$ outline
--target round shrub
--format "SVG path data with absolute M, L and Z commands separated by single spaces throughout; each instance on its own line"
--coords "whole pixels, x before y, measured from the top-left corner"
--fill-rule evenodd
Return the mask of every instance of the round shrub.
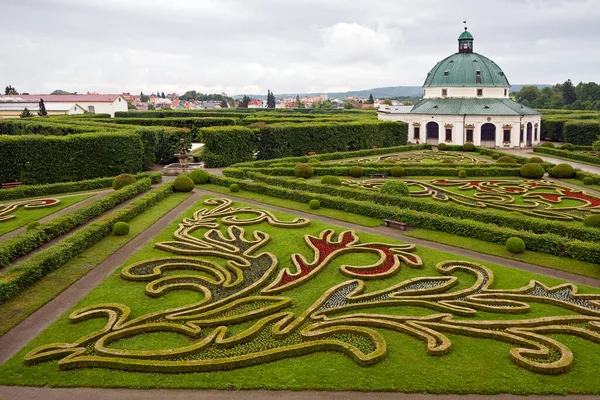
M 592 185 L 593 183 L 593 178 L 588 176 L 587 176 L 583 178 L 583 184 L 586 185 Z
M 553 143 L 549 142 L 545 142 L 541 144 L 540 143 L 540 147 L 555 148 L 555 145 Z
M 240 188 L 238 184 L 234 183 L 232 184 L 231 184 L 229 188 L 230 190 L 230 192 L 239 192 L 240 190 Z
M 520 168 L 520 174 L 522 177 L 534 179 L 539 179 L 543 177 L 545 173 L 545 172 L 544 168 L 540 165 L 535 163 L 527 163 Z
M 509 156 L 501 156 L 495 161 L 498 163 L 516 164 L 517 163 L 515 159 Z
M 312 209 L 319 209 L 320 207 L 320 201 L 316 199 L 313 199 L 309 201 L 309 207 Z
M 467 176 L 467 172 L 464 170 L 459 170 L 458 173 L 458 177 L 462 178 L 466 178 Z
M 472 152 L 476 150 L 476 146 L 472 143 L 465 143 L 462 147 L 462 149 L 463 151 Z
M 527 163 L 537 163 L 539 164 L 545 162 L 539 157 L 532 157 L 527 160 Z
M 493 153 L 491 157 L 493 158 L 491 159 L 497 160 L 502 156 L 498 153 Z
M 568 178 L 573 177 L 575 173 L 574 169 L 571 165 L 564 163 L 560 163 L 562 164 L 558 164 L 550 170 L 550 174 L 552 177 L 561 178 Z
M 575 150 L 575 145 L 574 145 L 570 143 L 565 143 L 559 148 L 562 150 L 572 151 Z
M 525 249 L 525 243 L 521 238 L 515 237 L 510 237 L 506 242 L 506 246 L 507 250 L 511 253 L 518 254 L 523 253 Z
M 588 216 L 584 218 L 584 226 L 593 227 L 600 227 L 600 214 L 594 214 Z
M 404 168 L 400 166 L 395 166 L 391 168 L 391 175 L 395 177 L 400 177 L 404 176 L 405 172 Z
M 363 175 L 363 168 L 359 166 L 353 166 L 349 168 L 348 173 L 351 177 L 359 178 L 360 177 Z
M 38 228 L 41 224 L 37 221 L 33 221 L 27 225 L 26 230 L 29 231 Z
M 173 187 L 174 192 L 189 192 L 193 190 L 194 188 L 194 182 L 192 179 L 185 175 L 180 175 L 174 180 Z
M 448 149 L 448 145 L 445 143 L 439 143 L 437 146 L 438 150 L 439 150 L 443 151 Z
M 314 172 L 311 166 L 305 163 L 300 163 L 295 165 L 294 171 L 294 175 L 297 177 L 307 179 L 312 177 L 314 173 Z
M 195 169 L 188 174 L 189 178 L 196 184 L 205 184 L 209 182 L 209 175 L 206 171 L 199 169 Z
M 309 159 L 308 163 L 311 164 L 321 164 L 321 161 L 315 158 L 310 158 L 312 159 Z
M 401 181 L 393 180 L 389 180 L 384 183 L 379 190 L 381 193 L 386 194 L 407 197 L 409 196 L 409 189 L 406 183 Z
M 113 181 L 112 186 L 114 190 L 118 190 L 126 186 L 135 182 L 135 177 L 129 174 L 121 174 L 117 176 L 116 176 Z
M 125 222 L 120 221 L 115 223 L 112 230 L 114 235 L 121 236 L 127 235 L 129 232 L 129 224 Z
M 383 162 L 385 163 L 394 164 L 397 162 L 394 159 L 390 158 L 386 158 Z
M 321 183 L 323 184 L 330 185 L 339 186 L 341 185 L 341 181 L 338 177 L 334 176 L 325 176 L 321 178 Z

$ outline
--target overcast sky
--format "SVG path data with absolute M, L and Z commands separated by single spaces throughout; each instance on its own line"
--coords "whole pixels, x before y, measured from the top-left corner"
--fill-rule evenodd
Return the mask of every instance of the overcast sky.
M 475 51 L 491 58 L 503 69 L 511 83 L 554 83 L 566 80 L 600 82 L 600 0 L 387 0 L 377 1 L 355 0 L 0 0 L 0 86 L 13 85 L 21 92 L 42 93 L 60 89 L 79 92 L 96 91 L 103 93 L 173 91 L 181 93 L 192 89 L 207 93 L 226 91 L 229 95 L 246 93 L 265 94 L 268 88 L 277 93 L 344 91 L 387 86 L 420 85 L 436 62 L 457 51 L 457 38 L 463 28 L 464 18 L 475 39 Z

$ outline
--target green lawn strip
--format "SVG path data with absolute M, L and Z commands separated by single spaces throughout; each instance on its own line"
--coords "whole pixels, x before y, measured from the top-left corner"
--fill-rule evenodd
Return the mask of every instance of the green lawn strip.
M 133 388 L 272 389 L 306 390 L 310 389 L 444 393 L 502 393 L 539 394 L 600 393 L 600 381 L 596 377 L 600 354 L 598 345 L 574 336 L 550 335 L 570 347 L 576 360 L 571 371 L 559 376 L 537 374 L 519 367 L 509 360 L 509 352 L 513 345 L 487 339 L 448 335 L 453 344 L 450 354 L 438 357 L 427 355 L 424 344 L 407 335 L 378 328 L 387 341 L 388 352 L 385 359 L 370 367 L 360 367 L 347 356 L 334 352 L 321 352 L 228 371 L 170 374 L 127 372 L 97 368 L 77 369 L 66 372 L 59 370 L 55 360 L 26 368 L 23 363 L 24 354 L 38 346 L 56 342 L 71 342 L 105 326 L 105 318 L 92 319 L 73 324 L 68 321 L 69 313 L 84 306 L 113 302 L 125 304 L 132 308 L 132 318 L 151 312 L 185 305 L 198 301 L 202 296 L 196 292 L 181 290 L 170 292 L 159 298 L 150 298 L 143 293 L 146 283 L 121 280 L 119 267 L 115 272 L 4 365 L 0 366 L 0 384 L 38 386 L 129 387 Z M 314 221 L 308 227 L 297 229 L 276 228 L 264 223 L 245 227 L 248 238 L 253 230 L 259 230 L 271 235 L 271 242 L 260 250 L 273 252 L 280 260 L 280 268 L 289 267 L 291 253 L 300 253 L 312 260 L 312 254 L 302 240 L 305 234 L 317 235 L 324 229 L 335 229 L 337 235 L 345 229 Z M 336 259 L 314 278 L 301 286 L 283 293 L 295 300 L 291 309 L 297 315 L 316 300 L 326 289 L 349 279 L 338 272 L 342 264 L 365 265 L 374 261 L 372 254 L 349 254 Z M 416 253 L 424 260 L 424 269 L 412 269 L 403 265 L 396 274 L 383 280 L 366 282 L 368 291 L 385 288 L 404 280 L 420 276 L 440 276 L 434 266 L 442 260 L 476 260 L 419 246 Z M 486 263 L 495 273 L 494 288 L 519 288 L 535 278 L 548 286 L 562 283 L 558 279 Z M 130 338 L 118 345 L 130 349 L 167 349 L 191 342 L 172 333 L 159 333 Z M 173 256 L 152 246 L 157 242 L 171 240 L 180 218 L 189 217 L 203 205 L 198 202 L 123 265 L 156 257 Z M 481 312 L 474 319 L 523 319 L 573 313 L 564 309 L 545 304 L 531 303 L 532 308 L 527 314 L 496 314 Z M 437 312 L 408 306 L 363 311 L 385 312 L 397 315 L 429 315 Z M 358 232 L 362 242 L 376 241 L 394 243 L 399 241 Z M 466 287 L 474 281 L 473 275 L 457 272 L 460 283 L 458 288 Z M 598 289 L 580 286 L 581 293 L 599 293 Z M 294 218 L 288 214 L 273 212 L 278 218 L 288 221 Z M 236 206 L 253 206 L 234 202 Z M 200 235 L 204 230 L 194 233 Z
M 311 209 L 308 204 L 289 200 L 281 199 L 265 195 L 241 191 L 234 193 L 235 196 L 257 201 L 267 204 L 296 210 L 326 217 L 338 220 L 368 227 L 374 227 L 382 225 L 382 220 L 337 210 L 324 208 L 316 209 Z M 206 190 L 224 194 L 226 195 L 230 193 L 229 189 L 215 184 L 206 184 L 197 187 Z
M 470 250 L 485 254 L 493 255 L 550 268 L 578 274 L 594 278 L 600 278 L 600 269 L 599 265 L 577 260 L 568 259 L 548 254 L 536 252 L 526 251 L 520 254 L 512 254 L 502 245 L 442 232 L 433 231 L 421 228 L 417 228 L 404 233 L 408 236 L 445 244 Z
M 559 155 L 552 154 L 540 152 L 538 153 L 529 153 L 531 154 L 535 154 L 532 156 L 537 156 L 563 160 L 575 163 L 583 164 L 591 166 L 598 168 L 600 168 L 600 165 L 597 163 L 593 163 L 577 159 L 575 159 Z
M 173 208 L 189 197 L 190 193 L 174 193 L 130 222 L 130 234 L 122 236 L 109 236 L 86 251 L 74 257 L 71 261 L 52 272 L 13 298 L 0 304 L 0 336 L 3 335 L 84 275 L 142 232 Z
M 7 215 L 14 215 L 16 218 L 4 221 L 0 221 L 0 236 L 47 216 L 95 195 L 93 194 L 85 194 L 76 196 L 62 197 L 57 205 L 49 207 L 35 208 L 26 209 L 21 206 L 12 212 Z M 9 200 L 0 203 L 5 204 L 19 201 L 29 200 L 27 199 L 20 199 L 16 200 Z M 57 198 L 57 196 L 43 196 L 43 198 Z
M 584 185 L 582 181 L 582 180 L 574 178 L 564 178 L 560 180 L 579 186 L 584 192 L 586 189 L 597 190 L 595 191 L 600 191 L 600 185 Z

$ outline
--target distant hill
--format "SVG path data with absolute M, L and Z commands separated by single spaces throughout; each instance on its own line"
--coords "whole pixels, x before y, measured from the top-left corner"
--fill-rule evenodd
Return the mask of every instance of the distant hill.
M 420 97 L 423 93 L 423 88 L 420 86 L 395 86 L 391 87 L 385 87 L 343 92 L 324 92 L 302 93 L 285 93 L 275 94 L 276 98 L 291 98 L 297 95 L 301 96 L 317 96 L 326 94 L 330 98 L 344 98 L 352 96 L 368 98 L 371 93 L 376 98 L 414 97 Z M 552 86 L 547 84 L 516 84 L 511 86 L 511 92 L 515 92 L 520 91 L 523 86 L 534 85 L 541 89 L 545 87 Z M 250 97 L 260 99 L 266 99 L 266 94 L 251 94 Z M 239 98 L 243 97 L 243 94 L 232 96 L 235 98 Z

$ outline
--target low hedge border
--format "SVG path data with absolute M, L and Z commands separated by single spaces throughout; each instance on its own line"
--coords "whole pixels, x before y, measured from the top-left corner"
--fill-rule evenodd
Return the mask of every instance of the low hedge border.
M 36 254 L 26 261 L 17 264 L 0 275 L 0 302 L 11 298 L 48 274 L 62 266 L 75 256 L 81 253 L 111 234 L 113 225 L 119 221 L 130 221 L 134 218 L 158 203 L 173 193 L 172 184 L 168 183 L 153 190 L 120 210 L 116 211 L 96 222 L 89 225 L 52 247 Z M 140 189 L 148 190 L 150 181 L 146 179 L 137 183 Z M 122 193 L 124 189 L 114 194 Z M 129 194 L 135 194 L 134 190 Z
M 526 216 L 521 214 L 517 216 L 490 213 L 485 209 L 476 209 L 458 204 L 439 202 L 425 202 L 418 198 L 391 196 L 376 192 L 368 191 L 362 191 L 342 186 L 336 187 L 303 181 L 296 181 L 257 174 L 251 174 L 250 178 L 265 184 L 319 194 L 323 194 L 362 201 L 367 201 L 385 206 L 390 205 L 422 212 L 433 213 L 454 218 L 468 219 L 518 230 L 527 230 L 538 234 L 547 233 L 557 234 L 566 238 L 580 240 L 586 242 L 600 242 L 600 231 L 594 228 L 566 226 L 560 222 Z
M 0 201 L 5 200 L 10 200 L 29 197 L 43 196 L 56 194 L 85 191 L 108 188 L 111 188 L 114 177 L 107 177 L 73 182 L 69 182 L 41 185 L 25 185 L 12 189 L 6 189 L 0 190 Z M 162 174 L 158 172 L 151 173 L 145 172 L 134 175 L 137 181 L 148 177 L 153 185 L 162 182 Z
M 580 161 L 583 161 L 592 164 L 600 165 L 600 157 L 585 154 L 575 153 L 571 152 L 571 151 L 545 147 L 537 147 L 532 150 L 537 153 L 541 153 L 558 156 L 564 158 Z
M 79 209 L 72 212 L 56 218 L 47 223 L 41 224 L 38 228 L 24 232 L 0 243 L 0 267 L 6 267 L 11 261 L 28 253 L 55 238 L 70 231 L 76 227 L 84 224 L 93 218 L 97 217 L 121 203 L 151 189 L 151 180 L 148 178 L 144 178 L 113 193 L 101 199 L 95 201 Z
M 570 239 L 553 233 L 546 233 L 538 234 L 527 230 L 523 231 L 468 219 L 461 219 L 440 214 L 414 210 L 390 205 L 374 204 L 370 198 L 368 202 L 322 194 L 317 196 L 313 193 L 273 186 L 262 183 L 256 183 L 211 175 L 211 182 L 223 186 L 227 186 L 236 182 L 243 190 L 301 202 L 307 202 L 314 198 L 318 199 L 323 207 L 345 211 L 380 219 L 388 219 L 402 221 L 411 226 L 455 234 L 461 236 L 476 238 L 489 242 L 504 245 L 507 239 L 514 236 L 524 240 L 529 250 L 595 263 L 600 259 L 600 244 L 596 243 Z M 469 211 L 474 214 L 474 209 Z M 524 220 L 526 218 L 514 218 Z

